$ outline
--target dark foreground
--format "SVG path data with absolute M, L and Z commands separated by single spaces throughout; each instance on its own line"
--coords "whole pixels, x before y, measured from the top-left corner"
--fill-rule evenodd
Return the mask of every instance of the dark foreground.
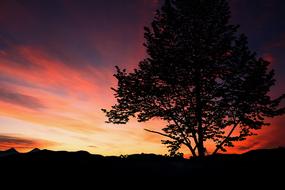
M 16 178 L 20 177 L 35 178 L 39 178 L 48 175 L 49 179 L 63 177 L 70 177 L 70 179 L 86 179 L 86 177 L 94 179 L 103 178 L 117 178 L 126 179 L 135 178 L 144 179 L 145 177 L 157 179 L 161 178 L 168 179 L 181 179 L 185 178 L 189 179 L 221 178 L 231 178 L 235 182 L 237 178 L 240 180 L 251 180 L 254 178 L 265 179 L 274 177 L 275 179 L 285 177 L 285 148 L 276 148 L 278 149 L 256 150 L 239 155 L 223 155 L 209 156 L 203 159 L 193 159 L 173 158 L 150 154 L 131 155 L 124 157 L 106 157 L 99 155 L 93 155 L 83 151 L 75 152 L 40 150 L 35 150 L 31 152 L 23 154 L 18 153 L 14 150 L 4 151 L 0 152 L 0 166 L 1 176 Z

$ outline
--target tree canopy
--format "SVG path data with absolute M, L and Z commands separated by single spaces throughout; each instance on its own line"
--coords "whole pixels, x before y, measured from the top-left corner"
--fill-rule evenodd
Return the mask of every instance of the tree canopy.
M 166 0 L 162 8 L 158 10 L 150 27 L 145 27 L 145 44 L 147 57 L 139 63 L 138 68 L 131 72 L 116 67 L 118 73 L 114 75 L 118 81 L 118 86 L 113 88 L 117 102 L 110 110 L 102 109 L 106 114 L 109 123 L 124 124 L 128 122 L 130 117 L 136 117 L 139 122 L 144 122 L 154 118 L 159 118 L 169 123 L 160 131 L 146 130 L 169 138 L 161 142 L 167 145 L 171 155 L 175 155 L 183 144 L 188 147 L 193 156 L 204 156 L 206 152 L 205 141 L 215 142 L 216 148 L 212 153 L 216 153 L 220 150 L 225 151 L 227 146 L 233 146 L 234 141 L 241 141 L 254 134 L 255 130 L 270 124 L 265 122 L 265 117 L 272 117 L 284 114 L 285 108 L 280 106 L 280 102 L 284 99 L 285 94 L 273 100 L 268 94 L 275 82 L 274 71 L 269 69 L 269 62 L 258 56 L 248 48 L 248 42 L 246 36 L 237 32 L 239 26 L 230 24 L 230 10 L 227 0 Z

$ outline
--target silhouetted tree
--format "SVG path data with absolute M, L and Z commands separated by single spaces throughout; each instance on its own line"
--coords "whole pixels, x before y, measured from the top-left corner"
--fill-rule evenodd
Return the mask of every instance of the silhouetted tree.
M 229 6 L 226 0 L 166 0 L 162 8 L 156 14 L 150 28 L 145 28 L 145 45 L 148 55 L 133 72 L 127 73 L 125 69 L 121 70 L 118 66 L 115 76 L 118 81 L 118 87 L 114 89 L 117 102 L 110 111 L 103 109 L 108 118 L 108 122 L 119 124 L 124 124 L 128 122 L 130 116 L 136 117 L 139 122 L 147 121 L 155 117 L 167 121 L 168 125 L 160 131 L 145 130 L 170 138 L 161 142 L 168 145 L 171 155 L 175 155 L 182 145 L 187 146 L 194 157 L 206 155 L 205 141 L 215 142 L 216 148 L 213 153 L 217 153 L 220 150 L 225 151 L 226 146 L 233 146 L 233 142 L 243 140 L 248 136 L 254 135 L 253 131 L 259 129 L 263 126 L 269 124 L 264 121 L 264 117 L 273 117 L 284 113 L 284 108 L 279 108 L 279 104 L 284 97 L 283 95 L 276 99 L 271 99 L 268 93 L 275 82 L 273 70 L 268 69 L 269 62 L 261 58 L 257 58 L 256 54 L 249 50 L 246 36 L 237 34 L 238 26 L 229 24 L 230 15 Z

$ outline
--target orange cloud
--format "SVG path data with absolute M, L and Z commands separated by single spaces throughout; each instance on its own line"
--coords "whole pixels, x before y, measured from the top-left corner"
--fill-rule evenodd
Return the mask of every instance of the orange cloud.
M 0 72 L 8 76 L 13 76 L 13 79 L 24 82 L 29 85 L 23 85 L 11 82 L 0 81 L 6 87 L 1 89 L 0 98 L 1 110 L 2 114 L 43 123 L 54 123 L 55 126 L 69 123 L 70 128 L 76 127 L 82 125 L 82 130 L 84 130 L 84 122 L 80 120 L 80 116 L 95 115 L 89 114 L 84 115 L 90 111 L 97 112 L 105 105 L 110 103 L 106 102 L 106 93 L 109 88 L 102 87 L 102 82 L 109 86 L 111 86 L 107 76 L 111 76 L 105 71 L 99 71 L 94 68 L 83 68 L 80 70 L 70 67 L 66 64 L 48 57 L 45 53 L 36 49 L 29 47 L 14 48 L 18 49 L 18 53 L 26 59 L 33 66 L 33 70 L 26 70 L 20 67 L 11 67 L 11 61 L 0 59 Z M 25 108 L 35 108 L 40 106 L 41 110 L 28 110 Z M 110 100 L 112 96 L 111 90 L 109 94 Z M 92 122 L 95 119 L 91 118 Z
M 80 139 L 72 140 L 74 137 L 67 135 L 66 140 L 62 146 L 54 146 L 55 150 L 62 149 L 72 150 L 79 149 L 83 149 L 107 155 L 118 154 L 125 154 L 145 152 L 162 152 L 166 149 L 158 142 L 154 141 L 146 142 L 148 135 L 138 123 L 132 122 L 126 126 L 119 126 L 107 125 L 105 122 L 106 118 L 101 109 L 110 107 L 115 101 L 110 87 L 115 85 L 115 80 L 113 76 L 114 70 L 100 69 L 84 65 L 80 69 L 71 66 L 66 63 L 51 57 L 43 50 L 27 46 L 23 47 L 13 47 L 14 51 L 10 56 L 8 51 L 4 56 L 0 56 L 0 73 L 4 76 L 12 77 L 13 80 L 0 80 L 1 85 L 5 87 L 5 91 L 0 96 L 0 115 L 10 118 L 16 118 L 37 125 L 45 126 L 47 128 L 55 128 L 62 129 L 80 134 Z M 13 59 L 8 59 L 14 55 L 18 55 L 24 57 L 27 65 L 23 67 L 19 62 L 15 63 Z M 50 136 L 51 140 L 54 134 L 47 131 L 46 137 Z M 40 109 L 35 109 L 36 102 L 40 105 Z M 24 134 L 26 135 L 33 139 L 32 134 Z M 7 102 L 7 95 L 14 95 L 10 97 Z M 31 146 L 36 146 L 37 144 L 31 142 Z M 18 131 L 8 131 L 15 134 Z M 34 106 L 28 105 L 30 103 L 35 104 Z M 91 144 L 98 148 L 90 147 Z M 14 96 L 14 101 L 10 100 Z M 130 58 L 129 62 L 132 62 Z
M 45 140 L 37 139 L 25 138 L 21 137 L 4 135 L 0 135 L 0 150 L 4 150 L 8 149 L 12 147 L 18 150 L 18 151 L 25 152 L 30 150 L 36 147 L 41 148 L 49 148 L 54 146 L 58 143 Z

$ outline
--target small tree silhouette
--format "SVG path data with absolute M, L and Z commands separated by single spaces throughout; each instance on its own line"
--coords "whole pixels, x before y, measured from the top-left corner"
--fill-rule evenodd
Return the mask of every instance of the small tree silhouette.
M 118 79 L 118 87 L 114 89 L 117 102 L 110 111 L 102 109 L 108 118 L 108 122 L 119 124 L 124 124 L 128 122 L 130 116 L 136 117 L 139 122 L 147 121 L 155 117 L 167 121 L 168 125 L 160 131 L 145 130 L 170 138 L 167 140 L 163 140 L 162 143 L 168 145 L 171 155 L 175 155 L 182 145 L 187 146 L 194 157 L 203 157 L 206 151 L 204 143 L 209 140 L 216 144 L 216 148 L 213 153 L 217 153 L 219 150 L 226 151 L 225 147 L 232 146 L 234 141 L 245 140 L 247 136 L 254 135 L 253 131 L 269 124 L 264 121 L 265 117 L 272 117 L 283 114 L 285 109 L 278 107 L 284 95 L 272 100 L 268 94 L 275 81 L 273 70 L 268 69 L 269 62 L 261 58 L 257 58 L 256 54 L 249 50 L 246 36 L 237 34 L 238 26 L 229 24 L 230 12 L 227 0 L 166 0 L 162 8 L 158 10 L 152 23 L 151 28 L 145 27 L 146 50 L 149 56 L 139 63 L 139 67 L 130 73 L 117 67 L 117 72 L 114 76 Z

